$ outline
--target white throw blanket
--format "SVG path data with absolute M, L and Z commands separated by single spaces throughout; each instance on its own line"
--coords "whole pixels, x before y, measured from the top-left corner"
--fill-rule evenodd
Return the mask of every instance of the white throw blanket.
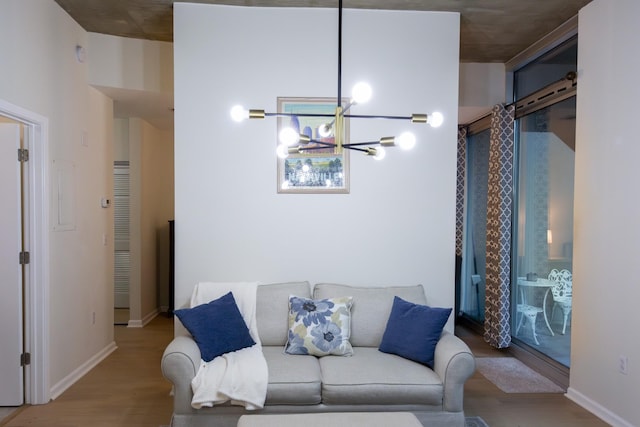
M 191 405 L 195 408 L 208 407 L 230 401 L 231 404 L 243 406 L 248 410 L 262 409 L 265 401 L 268 379 L 268 368 L 263 354 L 256 321 L 256 297 L 257 283 L 251 282 L 218 283 L 208 282 L 201 282 L 195 286 L 191 299 L 191 307 L 206 303 L 221 297 L 231 291 L 242 316 L 256 345 L 236 351 L 223 354 L 208 362 L 201 361 L 200 367 L 192 383 L 193 397 Z

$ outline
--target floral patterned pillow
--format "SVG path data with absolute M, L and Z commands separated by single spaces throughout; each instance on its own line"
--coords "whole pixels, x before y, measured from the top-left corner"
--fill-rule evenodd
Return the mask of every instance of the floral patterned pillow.
M 289 354 L 322 356 L 329 355 L 340 355 L 349 356 L 353 354 L 353 350 L 349 341 L 350 332 L 352 297 L 344 297 L 316 300 L 299 297 L 291 295 L 289 299 L 289 324 L 288 341 L 284 351 Z

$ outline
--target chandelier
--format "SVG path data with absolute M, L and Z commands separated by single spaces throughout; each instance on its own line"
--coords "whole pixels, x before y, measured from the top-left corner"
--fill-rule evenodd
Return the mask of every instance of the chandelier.
M 412 132 L 404 132 L 396 136 L 386 136 L 374 141 L 347 143 L 344 138 L 345 118 L 354 119 L 385 119 L 410 121 L 414 123 L 427 123 L 433 127 L 439 127 L 443 121 L 443 115 L 437 111 L 430 114 L 412 114 L 408 116 L 349 114 L 352 106 L 365 103 L 372 97 L 372 90 L 370 85 L 365 82 L 358 83 L 353 87 L 350 99 L 345 103 L 342 98 L 342 21 L 343 1 L 339 0 L 338 13 L 338 59 L 337 82 L 337 103 L 334 114 L 320 113 L 299 113 L 267 112 L 263 110 L 253 109 L 248 110 L 238 104 L 231 109 L 231 116 L 233 120 L 240 122 L 246 119 L 263 119 L 267 117 L 305 117 L 326 118 L 326 122 L 322 124 L 316 129 L 316 134 L 323 139 L 315 139 L 309 134 L 302 134 L 290 127 L 283 128 L 279 133 L 279 144 L 277 148 L 277 156 L 285 159 L 289 154 L 310 152 L 314 150 L 325 150 L 333 148 L 335 154 L 342 154 L 344 149 L 362 152 L 378 160 L 384 159 L 386 153 L 385 148 L 397 146 L 408 151 L 416 145 L 416 138 Z

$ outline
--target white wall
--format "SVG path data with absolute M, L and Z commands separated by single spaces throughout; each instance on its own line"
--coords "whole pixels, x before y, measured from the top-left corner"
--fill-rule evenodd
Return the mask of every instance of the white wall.
M 173 134 L 160 131 L 141 119 L 131 118 L 129 124 L 130 191 L 131 243 L 130 312 L 129 326 L 142 326 L 150 320 L 158 313 L 160 297 L 168 306 L 169 220 L 173 219 L 174 195 L 173 150 Z
M 173 93 L 173 43 L 134 39 L 96 33 L 89 33 L 88 40 L 87 54 L 89 61 L 90 82 L 92 85 L 133 90 L 166 93 Z
M 109 164 L 112 160 L 112 101 L 87 85 L 87 64 L 76 61 L 75 46 L 86 44 L 86 32 L 77 24 L 53 0 L 3 0 L 0 5 L 0 99 L 47 118 L 49 122 L 48 147 L 51 173 L 44 189 L 54 195 L 54 164 L 76 165 L 73 181 L 73 228 L 63 231 L 48 230 L 50 316 L 46 321 L 49 337 L 49 371 L 50 397 L 61 393 L 86 366 L 113 349 L 113 284 L 112 210 L 100 208 L 100 197 L 112 195 L 111 169 Z M 56 198 L 50 197 L 50 226 L 55 223 L 58 204 Z M 87 146 L 81 146 L 83 133 L 87 136 Z M 107 236 L 107 246 L 102 246 L 103 235 Z
M 173 133 L 160 130 L 140 118 L 115 119 L 114 159 L 130 161 L 130 239 L 131 272 L 130 277 L 129 326 L 136 327 L 144 326 L 159 310 L 167 310 L 169 303 L 169 220 L 174 219 Z
M 131 238 L 130 317 L 129 326 L 141 326 L 151 320 L 158 310 L 159 304 L 168 307 L 168 285 L 169 241 L 168 220 L 173 218 L 173 133 L 159 129 L 136 115 L 141 111 L 126 111 L 130 117 L 116 120 L 115 159 L 130 161 L 131 209 Z M 125 38 L 95 33 L 88 33 L 89 82 L 105 93 L 126 100 L 142 96 L 147 102 L 155 102 L 155 106 L 146 105 L 144 114 L 148 116 L 155 108 L 154 123 L 168 122 L 163 119 L 168 105 L 172 105 L 173 89 L 173 43 Z M 172 128 L 168 124 L 163 123 L 163 127 Z
M 142 301 L 141 310 L 143 323 L 148 321 L 149 317 L 159 309 L 163 310 L 169 308 L 170 237 L 169 232 L 169 220 L 174 220 L 174 145 L 173 132 L 161 131 L 143 121 L 143 132 L 145 144 L 143 146 L 143 185 L 142 189 L 143 205 L 142 213 L 145 225 L 142 236 L 146 236 L 148 265 L 153 269 L 154 282 L 146 281 L 147 286 L 142 289 Z
M 114 118 L 114 161 L 129 161 L 129 118 Z
M 391 12 L 360 10 L 344 10 L 343 87 L 346 95 L 356 80 L 367 79 L 375 91 L 371 102 L 353 110 L 365 114 L 407 114 L 440 110 L 447 118 L 440 129 L 391 121 L 351 121 L 351 141 L 378 139 L 411 125 L 420 142 L 411 153 L 390 149 L 383 163 L 356 153 L 351 156 L 351 192 L 347 195 L 297 195 L 276 193 L 276 121 L 270 120 L 233 123 L 228 110 L 235 104 L 275 111 L 277 96 L 335 97 L 337 92 L 337 9 L 250 8 L 179 3 L 174 4 L 176 231 L 176 307 L 186 304 L 194 284 L 200 281 L 259 280 L 265 282 L 292 280 L 327 281 L 356 284 L 425 284 L 430 305 L 454 306 L 454 232 L 458 75 L 459 15 L 455 13 Z
M 600 415 L 613 426 L 640 426 L 640 347 L 637 342 L 638 328 L 636 319 L 640 297 L 640 277 L 636 271 L 637 257 L 640 252 L 640 200 L 637 196 L 637 184 L 640 180 L 640 146 L 637 142 L 637 103 L 640 98 L 640 88 L 632 78 L 640 73 L 640 60 L 637 43 L 637 22 L 640 17 L 640 3 L 635 0 L 594 0 L 579 13 L 579 35 L 575 207 L 574 288 L 571 374 L 569 396 Z M 628 376 L 618 372 L 620 354 L 628 357 Z
M 495 104 L 506 102 L 506 84 L 505 65 L 501 63 L 460 63 L 459 78 L 459 124 L 467 124 L 489 113 Z
M 109 97 L 115 99 L 114 108 L 114 115 L 119 118 L 140 117 L 153 126 L 159 129 L 173 132 L 173 65 L 173 43 L 135 39 L 95 33 L 87 33 L 88 43 L 86 47 L 89 69 L 89 83 Z

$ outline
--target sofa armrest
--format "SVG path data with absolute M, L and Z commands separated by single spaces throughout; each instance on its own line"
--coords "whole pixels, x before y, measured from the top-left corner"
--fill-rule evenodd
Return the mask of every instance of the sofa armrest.
M 439 375 L 443 382 L 443 407 L 446 411 L 455 412 L 459 412 L 463 410 L 463 404 L 464 384 L 475 371 L 475 359 L 469 348 L 461 339 L 450 333 L 445 331 L 442 335 L 435 349 L 434 367 L 434 371 Z
M 194 411 L 191 405 L 193 394 L 191 387 L 191 383 L 197 372 L 200 366 L 201 358 L 200 351 L 195 341 L 189 336 L 177 336 L 169 343 L 164 352 L 161 363 L 162 372 L 164 377 L 173 383 L 174 402 L 174 413 L 189 413 Z

